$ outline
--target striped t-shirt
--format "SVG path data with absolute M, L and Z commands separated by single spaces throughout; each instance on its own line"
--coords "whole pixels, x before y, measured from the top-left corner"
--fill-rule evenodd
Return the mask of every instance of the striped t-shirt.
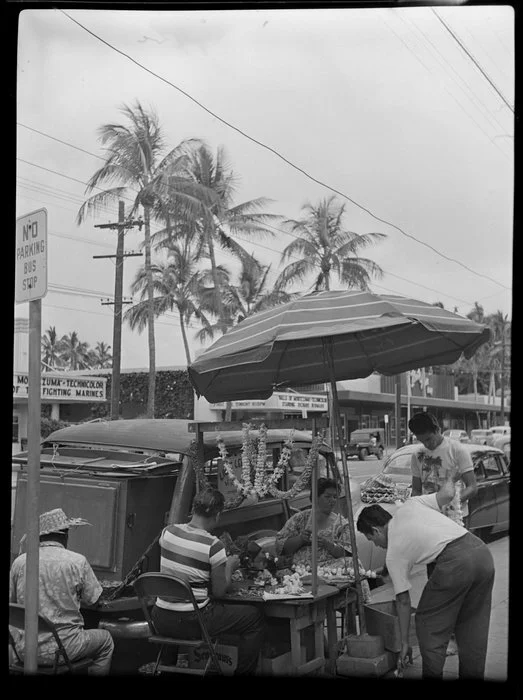
M 190 584 L 199 607 L 202 608 L 209 602 L 208 587 L 211 577 L 211 570 L 225 563 L 227 558 L 225 548 L 222 542 L 216 537 L 204 530 L 187 524 L 174 524 L 166 527 L 163 531 L 159 541 L 161 552 L 160 566 L 161 572 L 183 578 Z M 156 605 L 161 608 L 178 611 L 189 611 L 193 609 L 191 603 L 176 603 L 157 598 Z

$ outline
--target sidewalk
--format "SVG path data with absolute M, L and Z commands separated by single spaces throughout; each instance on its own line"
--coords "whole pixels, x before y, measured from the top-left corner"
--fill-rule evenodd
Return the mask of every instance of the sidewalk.
M 509 678 L 507 674 L 508 660 L 508 611 L 509 589 L 509 537 L 505 535 L 492 536 L 492 541 L 488 544 L 494 559 L 496 572 L 492 600 L 492 607 L 489 634 L 489 640 L 485 673 L 485 681 L 505 681 Z M 415 567 L 412 579 L 411 599 L 413 607 L 417 605 L 426 582 L 426 567 Z M 413 647 L 413 665 L 406 668 L 404 672 L 404 679 L 420 679 L 422 666 L 420 653 L 418 647 Z M 372 591 L 372 602 L 381 602 L 394 599 L 394 592 L 390 583 Z M 458 656 L 449 656 L 446 661 L 444 669 L 444 679 L 458 679 Z M 393 677 L 393 670 L 383 677 L 388 678 Z

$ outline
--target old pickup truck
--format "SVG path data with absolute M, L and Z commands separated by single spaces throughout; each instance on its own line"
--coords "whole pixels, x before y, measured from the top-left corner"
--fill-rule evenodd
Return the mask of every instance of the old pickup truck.
M 84 517 L 93 526 L 70 530 L 69 547 L 87 557 L 104 588 L 101 601 L 91 609 L 82 610 L 87 628 L 100 626 L 110 630 L 116 642 L 113 669 L 114 673 L 134 671 L 153 659 L 154 651 L 146 639 L 148 631 L 131 583 L 138 574 L 159 569 L 159 550 L 157 538 L 166 523 L 187 521 L 195 488 L 194 458 L 195 434 L 189 431 L 189 421 L 172 419 L 156 420 L 137 419 L 86 423 L 58 430 L 50 435 L 41 443 L 40 512 L 61 506 L 68 515 Z M 222 514 L 218 536 L 226 530 L 233 538 L 261 530 L 279 530 L 294 510 L 310 506 L 309 492 L 302 492 L 291 502 L 270 497 L 226 511 Z M 11 562 L 18 554 L 20 540 L 25 530 L 25 508 L 27 488 L 27 451 L 13 456 L 13 463 L 20 465 L 16 492 L 11 545 Z M 204 470 L 210 482 L 225 490 L 233 488 L 222 471 L 216 441 L 217 433 L 205 432 L 202 442 Z M 301 470 L 312 441 L 310 432 L 295 430 L 293 456 L 280 488 L 288 488 Z M 267 440 L 269 462 L 276 463 L 283 444 L 289 437 L 289 430 L 269 430 Z M 233 463 L 241 457 L 242 431 L 221 433 Z M 333 453 L 325 443 L 320 449 L 319 472 L 327 475 L 334 464 Z M 130 659 L 135 668 L 128 668 Z
M 379 461 L 383 459 L 384 449 L 384 430 L 381 428 L 373 428 L 371 429 L 359 429 L 355 430 L 351 433 L 349 442 L 346 448 L 347 457 L 357 456 L 359 460 L 363 460 L 370 455 L 375 455 Z

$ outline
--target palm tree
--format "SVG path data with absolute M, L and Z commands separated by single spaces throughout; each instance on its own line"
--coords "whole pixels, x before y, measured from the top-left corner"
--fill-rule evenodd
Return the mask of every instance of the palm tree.
M 64 335 L 61 339 L 60 343 L 62 348 L 61 353 L 61 357 L 67 364 L 69 369 L 73 370 L 89 368 L 89 343 L 80 341 L 76 331 L 72 331 L 68 336 Z
M 112 355 L 110 351 L 112 348 L 103 341 L 98 341 L 95 348 L 91 353 L 92 361 L 92 367 L 101 369 L 108 368 L 112 367 Z
M 186 177 L 183 172 L 187 157 L 179 148 L 172 149 L 164 158 L 164 140 L 158 117 L 153 110 L 146 111 L 137 100 L 133 106 L 122 105 L 121 111 L 127 120 L 127 124 L 104 124 L 99 129 L 99 139 L 108 151 L 105 163 L 89 180 L 86 191 L 90 193 L 103 184 L 121 183 L 96 194 L 87 199 L 78 212 L 77 223 L 81 224 L 88 214 L 97 214 L 107 203 L 115 202 L 125 197 L 133 200 L 129 216 L 133 216 L 143 207 L 145 260 L 145 272 L 147 283 L 147 316 L 149 359 L 149 375 L 147 417 L 154 418 L 156 366 L 155 362 L 154 305 L 153 277 L 151 267 L 151 217 L 159 217 L 168 222 L 170 208 L 175 201 L 178 212 L 188 217 L 202 214 L 205 193 Z
M 216 245 L 232 253 L 240 260 L 250 256 L 245 250 L 232 236 L 274 237 L 274 232 L 268 228 L 268 223 L 280 220 L 280 216 L 262 211 L 272 201 L 262 197 L 235 205 L 233 202 L 237 178 L 227 161 L 225 151 L 222 147 L 218 148 L 215 156 L 205 143 L 197 144 L 193 142 L 186 144 L 185 151 L 188 157 L 186 172 L 194 182 L 215 193 L 211 204 L 207 206 L 204 216 L 200 217 L 193 232 L 200 240 L 206 255 L 210 260 L 216 308 L 219 321 L 225 330 L 227 324 L 220 291 L 220 277 L 216 260 Z
M 192 362 L 187 335 L 187 328 L 193 315 L 199 318 L 204 324 L 209 325 L 209 321 L 199 307 L 199 295 L 203 287 L 203 283 L 206 273 L 198 270 L 197 265 L 201 257 L 201 248 L 197 242 L 195 248 L 189 239 L 171 243 L 167 250 L 168 254 L 167 262 L 159 261 L 150 266 L 153 279 L 153 287 L 156 294 L 154 298 L 154 309 L 156 317 L 176 309 L 179 317 L 181 332 L 188 366 Z M 132 328 L 142 332 L 148 322 L 147 283 L 146 271 L 143 266 L 137 273 L 132 286 L 133 294 L 140 293 L 142 300 L 125 312 L 124 317 Z
M 222 332 L 225 324 L 225 330 L 236 325 L 253 314 L 289 301 L 298 295 L 289 293 L 276 286 L 269 287 L 268 278 L 271 266 L 264 267 L 252 254 L 242 259 L 242 267 L 238 276 L 238 285 L 231 284 L 229 272 L 222 267 L 220 282 L 224 324 L 219 322 L 214 324 L 204 324 L 202 329 L 197 333 L 197 338 L 201 341 L 208 339 L 212 340 L 216 332 Z M 201 308 L 217 316 L 218 312 L 215 302 L 214 287 L 206 286 L 204 291 L 200 293 Z
M 61 368 L 63 365 L 63 361 L 61 356 L 62 348 L 62 344 L 57 335 L 56 328 L 52 325 L 45 333 L 42 337 L 41 347 L 42 351 L 42 361 L 49 367 Z
M 343 228 L 343 217 L 345 213 L 345 204 L 338 205 L 334 195 L 321 201 L 315 206 L 307 202 L 302 208 L 305 213 L 304 218 L 297 220 L 285 220 L 284 225 L 288 227 L 291 233 L 299 235 L 284 250 L 281 257 L 282 263 L 298 255 L 299 260 L 289 263 L 279 275 L 277 283 L 280 288 L 285 288 L 291 284 L 309 279 L 314 275 L 313 291 L 330 290 L 332 274 L 336 274 L 340 283 L 348 288 L 367 290 L 372 277 L 380 278 L 383 274 L 382 269 L 370 259 L 359 257 L 358 251 L 384 239 L 386 234 L 372 233 L 360 235 Z

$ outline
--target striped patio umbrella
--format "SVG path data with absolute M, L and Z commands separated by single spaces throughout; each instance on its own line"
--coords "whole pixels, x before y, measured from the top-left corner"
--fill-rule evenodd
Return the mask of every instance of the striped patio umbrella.
M 456 362 L 463 352 L 469 358 L 490 336 L 489 329 L 462 316 L 415 299 L 357 291 L 325 291 L 304 296 L 296 300 L 247 318 L 229 331 L 196 359 L 189 368 L 190 379 L 197 393 L 211 402 L 269 397 L 273 392 L 287 386 L 328 382 L 331 378 L 325 347 L 329 344 L 336 381 L 365 377 L 375 371 L 385 375 L 394 375 L 414 368 Z
M 269 397 L 274 390 L 290 385 L 303 385 L 323 382 L 330 383 L 332 398 L 332 416 L 338 436 L 347 498 L 348 521 L 358 597 L 360 634 L 366 634 L 366 629 L 347 461 L 343 441 L 336 381 L 365 377 L 375 371 L 388 375 L 395 375 L 414 368 L 455 362 L 463 354 L 469 358 L 490 336 L 489 329 L 466 318 L 427 303 L 404 297 L 357 291 L 325 291 L 304 296 L 299 299 L 249 317 L 230 330 L 188 367 L 190 379 L 198 394 L 213 402 Z M 313 594 L 316 590 L 316 494 L 314 478 L 311 491 L 313 528 L 312 567 Z

